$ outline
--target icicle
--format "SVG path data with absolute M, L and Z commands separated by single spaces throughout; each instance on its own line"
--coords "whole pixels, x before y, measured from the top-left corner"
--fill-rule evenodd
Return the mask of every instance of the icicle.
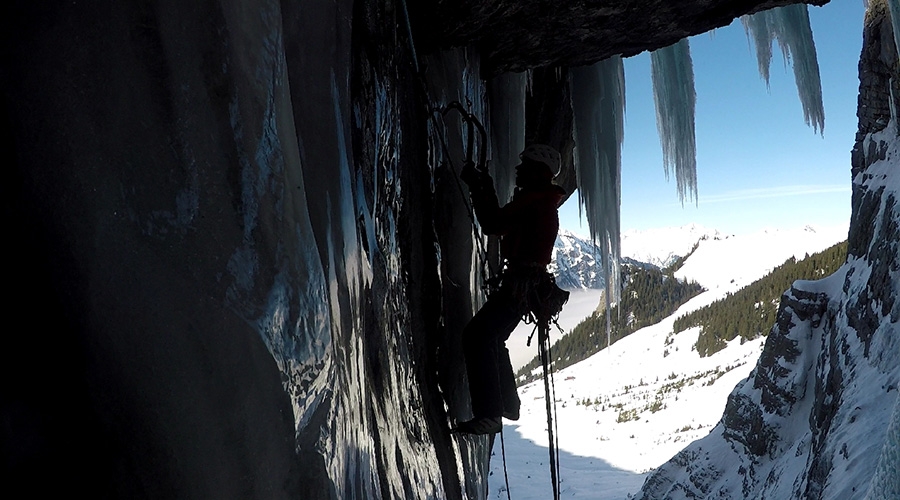
M 624 68 L 620 56 L 614 56 L 588 67 L 573 68 L 570 72 L 570 82 L 575 129 L 575 164 L 580 201 L 584 205 L 592 239 L 600 247 L 607 290 L 606 296 L 613 302 L 618 302 L 620 295 L 619 266 L 620 252 L 620 198 L 621 150 L 624 134 Z
M 686 197 L 697 200 L 696 149 L 694 119 L 696 97 L 691 55 L 687 39 L 683 39 L 674 44 L 651 53 L 651 73 L 658 131 L 662 148 L 664 166 L 667 180 L 674 169 L 679 198 L 683 204 Z
M 774 30 L 770 24 L 770 11 L 764 11 L 757 14 L 749 16 L 743 16 L 741 20 L 748 37 L 753 40 L 757 56 L 759 73 L 765 81 L 768 88 L 770 81 L 770 67 L 772 56 L 772 44 L 774 36 Z
M 519 163 L 518 155 L 524 148 L 525 124 L 525 103 L 526 77 L 525 73 L 506 73 L 490 80 L 490 99 L 491 173 L 495 181 L 498 198 L 501 204 L 508 202 L 513 193 L 515 174 L 515 166 Z
M 742 17 L 742 22 L 749 37 L 754 41 L 760 74 L 769 86 L 769 71 L 772 55 L 772 41 L 777 40 L 782 52 L 785 62 L 792 65 L 804 116 L 805 122 L 821 134 L 824 130 L 824 111 L 819 70 L 815 46 L 809 21 L 807 6 L 803 4 L 795 4 Z

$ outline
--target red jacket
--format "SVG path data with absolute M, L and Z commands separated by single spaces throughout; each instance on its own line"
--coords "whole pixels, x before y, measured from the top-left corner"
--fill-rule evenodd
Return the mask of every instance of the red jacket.
M 550 263 L 552 251 L 557 236 L 559 225 L 558 208 L 566 194 L 561 187 L 551 184 L 539 189 L 519 188 L 509 203 L 500 208 L 491 178 L 486 176 L 471 189 L 475 213 L 484 233 L 501 236 L 501 257 L 507 260 L 511 267 L 537 264 L 545 267 Z

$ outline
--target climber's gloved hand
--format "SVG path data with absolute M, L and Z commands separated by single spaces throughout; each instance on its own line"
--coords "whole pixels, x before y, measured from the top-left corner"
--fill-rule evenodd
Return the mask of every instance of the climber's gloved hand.
M 480 186 L 483 182 L 483 178 L 485 174 L 483 170 L 476 167 L 475 163 L 471 161 L 467 161 L 463 166 L 460 177 L 472 190 Z

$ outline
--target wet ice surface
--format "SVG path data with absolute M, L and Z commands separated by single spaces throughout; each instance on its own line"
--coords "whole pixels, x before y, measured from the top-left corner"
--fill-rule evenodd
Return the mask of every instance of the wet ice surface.
M 560 460 L 561 493 L 564 498 L 623 499 L 639 491 L 649 471 L 665 462 L 692 441 L 708 434 L 722 416 L 727 396 L 739 382 L 747 377 L 756 363 L 765 339 L 740 343 L 740 338 L 730 342 L 727 348 L 707 358 L 700 358 L 692 347 L 698 336 L 696 327 L 672 336 L 675 317 L 703 306 L 754 281 L 791 256 L 802 258 L 804 254 L 819 251 L 845 238 L 846 228 L 806 228 L 791 230 L 771 230 L 719 240 L 705 240 L 678 274 L 698 281 L 710 289 L 682 306 L 673 316 L 633 334 L 584 361 L 555 374 Z M 519 389 L 523 407 L 520 421 L 505 423 L 507 469 L 513 498 L 540 499 L 551 497 L 543 381 L 538 381 Z M 495 440 L 489 482 L 489 498 L 506 498 L 500 439 Z M 586 309 L 568 305 L 560 322 L 581 321 L 567 315 L 586 315 Z M 574 294 L 575 303 L 591 303 L 593 290 Z M 733 266 L 736 249 L 741 249 L 742 266 Z M 521 325 L 508 344 L 516 346 Z

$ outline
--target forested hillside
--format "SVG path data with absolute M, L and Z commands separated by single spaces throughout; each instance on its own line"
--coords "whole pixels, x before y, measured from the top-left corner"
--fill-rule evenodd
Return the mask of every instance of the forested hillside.
M 655 267 L 645 267 L 629 264 L 623 265 L 623 281 L 625 285 L 620 304 L 611 308 L 610 341 L 612 343 L 644 327 L 655 323 L 672 314 L 680 305 L 704 290 L 697 282 L 687 282 L 676 279 L 673 274 L 684 260 L 680 260 L 668 268 L 661 270 Z M 607 315 L 605 310 L 593 314 L 580 323 L 567 335 L 560 338 L 551 348 L 552 361 L 557 371 L 583 360 L 607 346 Z M 526 383 L 537 378 L 532 373 L 540 364 L 540 359 L 536 357 L 518 371 L 517 378 L 518 383 Z
M 774 323 L 781 296 L 795 280 L 812 280 L 821 278 L 832 274 L 845 262 L 847 253 L 847 242 L 841 242 L 821 252 L 810 255 L 799 261 L 792 257 L 776 268 L 769 274 L 732 294 L 709 305 L 676 319 L 674 326 L 675 334 L 697 325 L 701 329 L 696 346 L 699 354 L 703 357 L 710 355 L 724 348 L 727 342 L 737 337 L 747 340 L 766 335 Z

